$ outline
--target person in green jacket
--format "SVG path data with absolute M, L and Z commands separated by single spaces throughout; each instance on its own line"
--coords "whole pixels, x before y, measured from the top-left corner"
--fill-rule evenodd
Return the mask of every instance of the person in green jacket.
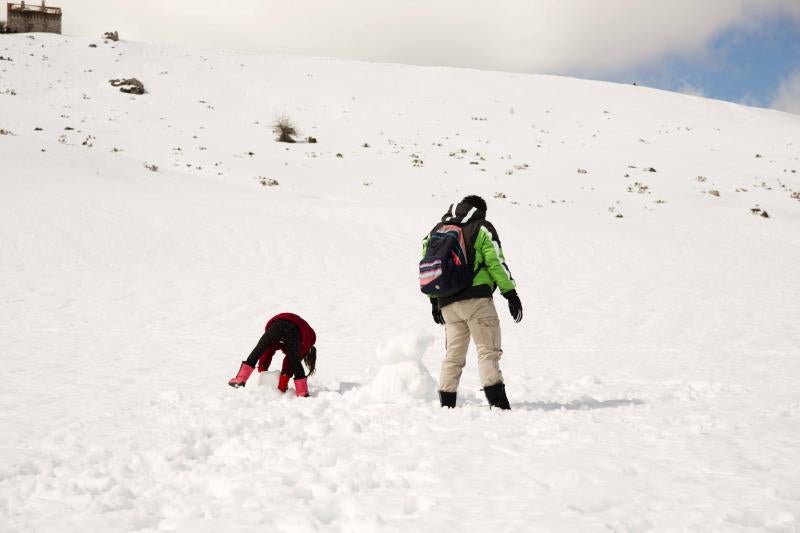
M 510 409 L 499 361 L 502 355 L 500 326 L 492 295 L 498 287 L 501 295 L 507 299 L 511 316 L 518 324 L 523 316 L 522 305 L 516 291 L 516 284 L 507 266 L 497 232 L 492 224 L 485 219 L 487 207 L 485 200 L 478 196 L 470 195 L 457 204 L 452 204 L 437 226 L 423 239 L 423 257 L 426 251 L 431 234 L 444 225 L 455 225 L 461 228 L 474 273 L 472 285 L 452 295 L 445 297 L 431 297 L 433 321 L 446 327 L 446 355 L 442 364 L 439 385 L 439 396 L 442 407 L 455 408 L 458 386 L 466 358 L 470 337 L 474 340 L 477 349 L 479 375 L 488 403 L 501 409 Z

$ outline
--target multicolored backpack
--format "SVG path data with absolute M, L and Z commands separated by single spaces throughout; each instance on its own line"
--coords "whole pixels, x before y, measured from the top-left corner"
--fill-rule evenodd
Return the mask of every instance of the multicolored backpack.
M 473 269 L 470 263 L 462 227 L 457 225 L 443 225 L 434 229 L 430 234 L 425 254 L 419 264 L 419 274 L 420 288 L 423 293 L 432 297 L 446 297 L 457 293 L 471 285 L 473 278 Z

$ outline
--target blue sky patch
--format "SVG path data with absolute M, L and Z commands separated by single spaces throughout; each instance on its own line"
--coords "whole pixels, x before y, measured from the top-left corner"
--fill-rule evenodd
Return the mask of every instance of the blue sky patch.
M 733 27 L 723 32 L 712 41 L 708 52 L 697 57 L 673 56 L 649 65 L 608 77 L 609 81 L 638 84 L 667 90 L 694 93 L 707 97 L 762 107 L 769 107 L 781 82 L 800 71 L 800 22 L 785 18 L 774 18 L 755 28 Z

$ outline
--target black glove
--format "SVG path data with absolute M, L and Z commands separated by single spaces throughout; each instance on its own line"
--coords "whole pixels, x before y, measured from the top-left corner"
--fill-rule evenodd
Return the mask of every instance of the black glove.
M 504 297 L 508 300 L 509 308 L 510 313 L 515 322 L 518 323 L 522 320 L 523 316 L 523 312 L 522 305 L 520 299 L 515 290 L 512 290 L 502 295 Z
M 436 299 L 431 299 L 432 311 L 432 315 L 435 323 L 442 325 L 446 324 L 445 323 L 441 310 Z

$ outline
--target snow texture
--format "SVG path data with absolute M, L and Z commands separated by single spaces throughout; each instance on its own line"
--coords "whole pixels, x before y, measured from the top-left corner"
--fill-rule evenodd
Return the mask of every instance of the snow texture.
M 0 63 L 0 230 L 0 532 L 437 531 L 743 531 L 797 532 L 800 522 L 800 116 L 644 88 L 563 78 L 301 58 L 244 55 L 38 34 L 1 36 Z M 459 391 L 458 409 L 440 409 L 435 386 L 446 340 L 416 282 L 421 239 L 454 199 L 480 193 L 499 232 L 526 312 L 522 324 L 512 323 L 504 299 L 495 297 L 503 328 L 503 369 L 512 411 L 488 409 L 471 349 Z M 283 311 L 301 313 L 318 332 L 318 372 L 309 379 L 310 399 L 277 392 L 275 372 L 253 377 L 244 390 L 226 386 L 274 313 Z M 276 143 L 270 126 L 284 114 L 317 143 Z M 146 85 L 145 95 L 121 94 L 107 80 L 134 77 Z

